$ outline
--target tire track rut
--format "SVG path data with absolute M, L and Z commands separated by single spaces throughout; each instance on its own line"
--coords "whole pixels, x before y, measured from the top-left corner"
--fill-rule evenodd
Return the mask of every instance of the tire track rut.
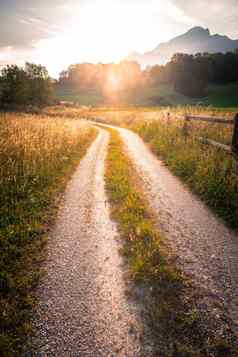
M 133 301 L 126 298 L 127 286 L 123 277 L 124 270 L 123 261 L 118 252 L 120 242 L 115 224 L 110 219 L 108 206 L 104 188 L 104 163 L 108 145 L 109 135 L 105 130 L 99 129 L 99 135 L 88 151 L 68 185 L 56 224 L 51 234 L 48 244 L 48 257 L 43 267 L 45 273 L 39 286 L 37 292 L 39 303 L 36 309 L 34 325 L 36 333 L 35 345 L 40 346 L 41 356 L 124 356 L 143 356 L 141 341 L 144 327 L 140 317 L 141 307 Z M 145 356 L 150 356 L 150 345 Z
M 212 312 L 215 319 L 220 320 L 218 305 L 227 314 L 233 323 L 233 327 L 238 333 L 238 237 L 233 231 L 229 230 L 217 216 L 211 211 L 177 179 L 147 147 L 139 136 L 126 129 L 114 127 L 120 133 L 129 156 L 134 163 L 139 176 L 141 177 L 142 187 L 156 217 L 159 229 L 165 233 L 169 244 L 176 255 L 178 265 L 197 285 L 201 294 L 199 303 L 202 312 Z

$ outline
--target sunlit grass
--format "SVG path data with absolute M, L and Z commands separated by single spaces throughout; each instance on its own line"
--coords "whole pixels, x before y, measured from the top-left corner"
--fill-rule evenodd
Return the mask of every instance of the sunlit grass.
M 53 115 L 57 115 L 59 114 L 66 117 L 79 117 L 79 116 L 120 126 L 126 126 L 131 127 L 143 123 L 150 124 L 158 121 L 167 124 L 167 113 L 170 113 L 170 123 L 175 124 L 180 128 L 182 128 L 184 123 L 183 118 L 184 114 L 203 115 L 210 116 L 212 117 L 217 116 L 229 119 L 233 119 L 236 113 L 236 108 L 225 109 L 209 107 L 191 106 L 163 107 L 147 107 L 143 108 L 129 107 L 100 107 L 96 108 L 94 107 L 80 106 L 78 107 L 53 107 L 46 109 L 46 113 Z M 198 123 L 193 122 L 189 124 L 189 135 L 195 139 L 201 136 L 216 140 L 229 145 L 231 143 L 232 133 L 232 126 L 197 122 Z
M 234 228 L 238 229 L 238 162 L 236 158 L 229 154 L 212 146 L 202 144 L 196 139 L 200 136 L 211 138 L 227 144 L 231 144 L 231 131 L 230 127 L 221 128 L 212 124 L 210 126 L 197 124 L 192 126 L 187 137 L 184 137 L 182 128 L 177 122 L 173 123 L 168 127 L 166 123 L 159 121 L 147 124 L 142 122 L 131 127 L 135 131 L 147 142 L 158 157 L 162 159 L 172 172 L 183 179 L 189 186 L 194 191 L 199 195 L 227 221 Z
M 188 125 L 187 135 L 185 137 L 183 127 L 184 123 L 183 116 L 187 114 L 223 117 L 229 119 L 233 119 L 237 111 L 231 108 L 230 110 L 195 106 L 185 106 L 187 107 L 149 108 L 88 108 L 83 112 L 83 116 L 98 121 L 126 127 L 138 133 L 150 146 L 156 155 L 164 161 L 171 171 L 187 183 L 189 187 L 211 206 L 229 224 L 236 229 L 238 228 L 238 159 L 228 153 L 211 146 L 203 144 L 197 139 L 201 137 L 212 139 L 231 146 L 233 126 L 199 122 L 190 122 Z M 170 114 L 170 119 L 168 123 L 167 116 L 168 111 Z
M 89 128 L 84 122 L 67 119 L 57 119 L 41 116 L 28 116 L 13 114 L 0 114 L 0 242 L 1 250 L 0 267 L 1 307 L 2 315 L 0 341 L 0 349 L 4 356 L 20 355 L 26 335 L 30 332 L 29 315 L 33 300 L 31 292 L 38 279 L 39 273 L 39 263 L 44 243 L 43 235 L 45 234 L 56 207 L 55 197 L 65 186 L 67 180 L 88 146 L 95 136 L 95 130 Z
M 163 269 L 164 265 L 164 260 L 159 248 L 160 238 L 159 234 L 153 229 L 152 221 L 145 204 L 138 189 L 132 187 L 135 183 L 132 179 L 132 167 L 130 161 L 123 152 L 123 146 L 118 134 L 112 130 L 110 131 L 112 138 L 109 147 L 107 159 L 106 182 L 106 187 L 109 194 L 110 200 L 113 206 L 112 210 L 112 214 L 115 219 L 119 221 L 122 234 L 126 241 L 124 251 L 131 263 L 130 265 L 133 276 L 138 279 L 142 278 L 149 275 L 157 274 L 160 267 Z
M 112 216 L 117 222 L 124 243 L 123 252 L 128 261 L 131 276 L 144 288 L 144 298 L 143 302 L 146 306 L 146 310 L 149 314 L 147 323 L 151 324 L 155 343 L 154 355 L 169 356 L 199 356 L 212 355 L 218 357 L 224 352 L 226 356 L 236 356 L 235 352 L 231 346 L 229 340 L 225 336 L 221 336 L 209 326 L 209 318 L 206 322 L 207 317 L 199 315 L 196 305 L 196 298 L 193 294 L 193 290 L 189 283 L 176 268 L 173 259 L 168 253 L 168 247 L 166 247 L 166 238 L 155 227 L 153 218 L 144 196 L 140 189 L 140 182 L 132 163 L 125 153 L 125 149 L 118 133 L 110 129 L 111 137 L 107 158 L 106 175 L 106 187 L 111 205 Z

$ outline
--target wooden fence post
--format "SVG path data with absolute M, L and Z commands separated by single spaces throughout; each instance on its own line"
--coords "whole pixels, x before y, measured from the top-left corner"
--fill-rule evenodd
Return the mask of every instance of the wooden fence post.
M 238 153 L 238 113 L 237 113 L 234 119 L 234 128 L 232 142 L 232 151 L 236 153 Z
M 188 132 L 189 127 L 188 129 L 189 118 L 188 115 L 185 115 L 184 118 L 184 123 L 182 131 L 183 135 L 185 138 L 185 140 L 187 140 Z
M 167 112 L 167 125 L 169 128 L 170 122 L 170 112 Z

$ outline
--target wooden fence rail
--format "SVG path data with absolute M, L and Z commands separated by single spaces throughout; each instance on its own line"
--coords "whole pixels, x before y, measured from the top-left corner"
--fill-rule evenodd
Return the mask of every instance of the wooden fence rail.
M 232 141 L 232 149 L 237 155 L 238 151 L 238 115 L 237 113 L 234 119 L 234 127 Z
M 234 119 L 228 119 L 217 117 L 200 116 L 187 114 L 183 116 L 178 116 L 177 118 L 184 120 L 183 133 L 186 137 L 188 134 L 188 123 L 192 121 L 198 121 L 216 124 L 231 125 L 233 125 L 233 132 L 231 145 L 226 145 L 207 138 L 199 137 L 199 141 L 208 144 L 212 145 L 216 147 L 224 150 L 231 153 L 238 154 L 238 114 L 235 115 Z M 171 115 L 170 113 L 167 113 L 167 120 L 168 124 L 170 123 Z
M 198 116 L 190 115 L 186 115 L 187 120 L 199 121 L 212 123 L 221 124 L 233 125 L 234 123 L 234 119 L 230 120 L 224 119 L 225 118 L 212 117 Z

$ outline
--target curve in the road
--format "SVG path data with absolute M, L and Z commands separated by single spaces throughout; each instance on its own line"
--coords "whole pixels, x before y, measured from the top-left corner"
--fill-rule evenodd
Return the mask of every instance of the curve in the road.
M 94 357 L 101 356 L 143 356 L 140 339 L 144 329 L 139 312 L 140 308 L 126 298 L 127 287 L 123 277 L 123 261 L 118 252 L 120 244 L 115 224 L 110 219 L 108 206 L 104 188 L 104 163 L 109 139 L 109 135 L 105 130 L 99 129 L 99 133 L 97 138 L 82 161 L 67 188 L 55 227 L 51 234 L 48 245 L 48 257 L 44 265 L 45 274 L 38 289 L 38 295 L 39 303 L 37 307 L 34 322 L 36 333 L 36 338 L 35 342 L 43 356 L 90 356 Z

